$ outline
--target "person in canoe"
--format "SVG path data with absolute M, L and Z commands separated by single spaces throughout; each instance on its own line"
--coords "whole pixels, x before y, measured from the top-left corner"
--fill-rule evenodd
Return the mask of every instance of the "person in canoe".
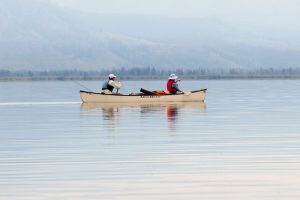
M 116 82 L 116 78 L 118 78 L 113 74 L 109 74 L 108 79 L 109 80 L 104 81 L 102 87 L 102 92 L 100 93 L 107 94 L 113 94 L 113 90 L 115 89 L 119 90 L 121 86 L 121 83 L 120 82 Z
M 178 82 L 181 80 L 174 74 L 171 74 L 168 79 L 167 84 L 167 90 L 170 94 L 183 93 L 179 88 L 178 86 Z

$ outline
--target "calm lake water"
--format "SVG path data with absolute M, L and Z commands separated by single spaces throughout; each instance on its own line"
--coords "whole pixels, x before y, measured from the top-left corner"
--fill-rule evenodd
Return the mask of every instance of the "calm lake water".
M 217 200 L 300 200 L 300 80 L 200 80 L 198 81 L 183 81 L 179 84 L 183 90 L 208 88 L 206 103 L 151 105 L 105 105 L 81 104 L 79 94 L 80 86 L 73 82 L 0 82 L 0 200 L 93 200 L 100 199 L 127 200 L 156 199 L 177 200 L 194 199 Z M 148 89 L 164 89 L 165 81 L 124 81 L 120 93 L 138 92 L 140 87 Z M 79 82 L 94 91 L 99 91 L 101 82 Z

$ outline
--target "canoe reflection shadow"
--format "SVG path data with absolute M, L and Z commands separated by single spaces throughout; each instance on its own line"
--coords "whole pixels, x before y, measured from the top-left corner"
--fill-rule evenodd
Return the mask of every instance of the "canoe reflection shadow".
M 81 112 L 83 116 L 88 116 L 101 115 L 103 120 L 110 121 L 111 125 L 117 126 L 118 120 L 124 118 L 132 118 L 134 121 L 133 117 L 136 116 L 136 113 L 140 113 L 140 119 L 153 119 L 153 122 L 161 117 L 160 113 L 166 113 L 166 118 L 168 125 L 169 130 L 175 130 L 177 121 L 180 115 L 186 111 L 198 111 L 202 113 L 206 111 L 206 104 L 203 102 L 183 102 L 177 103 L 171 102 L 173 103 L 149 103 L 145 104 L 119 103 L 118 104 L 112 103 L 100 103 L 102 104 L 94 103 L 83 103 L 81 106 Z M 162 115 L 165 116 L 165 114 Z

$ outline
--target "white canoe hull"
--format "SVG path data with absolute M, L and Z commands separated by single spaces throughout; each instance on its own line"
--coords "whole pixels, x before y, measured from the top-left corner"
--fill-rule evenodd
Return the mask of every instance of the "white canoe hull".
M 183 94 L 167 95 L 114 95 L 116 94 L 110 95 L 104 94 L 85 91 L 80 91 L 80 95 L 83 102 L 86 103 L 149 103 L 156 102 L 154 103 L 161 102 L 204 102 L 206 93 L 206 89 L 202 89 L 202 90 L 193 91 L 188 93 Z

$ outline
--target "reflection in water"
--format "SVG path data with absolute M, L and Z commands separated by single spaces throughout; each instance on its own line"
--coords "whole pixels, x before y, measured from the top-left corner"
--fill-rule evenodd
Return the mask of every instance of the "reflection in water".
M 206 106 L 204 102 L 184 102 L 180 103 L 159 103 L 143 104 L 121 103 L 118 104 L 106 103 L 99 104 L 95 103 L 83 103 L 81 106 L 81 115 L 85 117 L 101 116 L 102 124 L 104 121 L 104 125 L 109 125 L 113 130 L 120 123 L 119 118 L 121 121 L 125 119 L 130 120 L 130 118 L 136 117 L 142 120 L 145 120 L 149 125 L 150 121 L 149 120 L 153 121 L 153 119 L 160 121 L 162 120 L 166 122 L 169 132 L 174 132 L 176 129 L 176 125 L 180 119 L 180 116 L 186 114 L 188 115 L 191 112 L 198 112 L 202 113 L 206 110 Z M 129 126 L 130 123 L 127 122 Z
M 115 115 L 115 111 L 113 107 L 102 107 L 103 118 L 105 119 L 112 120 L 114 119 Z
M 171 132 L 175 131 L 176 125 L 176 120 L 178 117 L 178 107 L 173 105 L 169 105 L 171 106 L 167 106 L 167 117 L 169 126 L 169 130 L 173 131 Z
M 205 111 L 206 109 L 206 104 L 203 102 L 180 102 L 176 103 L 172 102 L 173 103 L 149 103 L 145 104 L 137 103 L 82 103 L 81 108 L 82 112 L 87 112 L 95 110 L 105 108 L 103 109 L 114 108 L 136 108 L 140 107 L 143 111 L 147 112 L 147 110 L 150 111 L 160 110 L 161 108 L 172 107 L 195 109 L 201 111 Z

